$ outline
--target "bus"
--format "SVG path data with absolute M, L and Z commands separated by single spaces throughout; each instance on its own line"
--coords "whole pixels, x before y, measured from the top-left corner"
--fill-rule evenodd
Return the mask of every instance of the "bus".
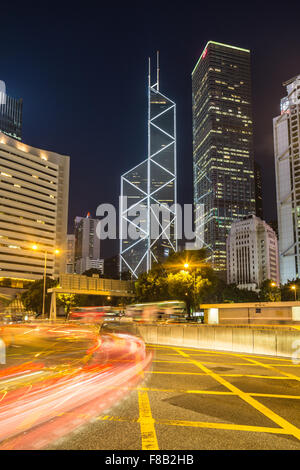
M 131 319 L 132 321 L 151 322 L 185 322 L 188 316 L 187 314 L 185 302 L 181 301 L 161 301 L 159 302 L 153 302 L 134 304 L 129 305 L 126 307 L 125 316 L 124 318 Z
M 70 310 L 68 317 L 68 320 L 75 320 L 85 322 L 90 322 L 101 323 L 105 321 L 114 321 L 119 319 L 122 315 L 122 310 L 120 307 L 104 306 L 94 306 L 90 307 L 76 307 Z

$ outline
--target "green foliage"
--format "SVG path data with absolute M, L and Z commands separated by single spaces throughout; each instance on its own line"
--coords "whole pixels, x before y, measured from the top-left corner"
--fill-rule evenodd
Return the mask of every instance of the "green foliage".
M 269 279 L 264 281 L 263 282 L 260 287 L 259 298 L 260 301 L 269 302 L 280 301 L 281 299 L 281 290 L 280 288 L 276 286 L 272 286 L 273 281 Z
M 32 283 L 29 287 L 21 296 L 21 300 L 26 309 L 26 310 L 35 312 L 38 316 L 42 313 L 43 297 L 43 290 L 44 280 L 40 279 Z M 46 284 L 45 307 L 45 312 L 49 312 L 50 308 L 51 294 L 47 294 L 47 290 L 57 285 L 57 281 L 47 277 L 46 280 Z
M 62 305 L 66 314 L 69 314 L 71 307 L 73 307 L 77 306 L 77 302 L 76 295 L 74 294 L 58 294 L 57 297 L 57 301 L 58 305 Z

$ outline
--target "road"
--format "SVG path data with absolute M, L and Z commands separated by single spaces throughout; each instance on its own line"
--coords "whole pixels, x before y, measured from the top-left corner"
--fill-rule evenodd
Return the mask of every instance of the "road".
M 177 347 L 148 345 L 148 349 L 154 352 L 153 369 L 144 374 L 144 382 L 138 387 L 132 388 L 130 396 L 114 407 L 105 411 L 90 423 L 50 445 L 47 449 L 132 450 L 187 450 L 216 449 L 265 450 L 269 449 L 300 450 L 300 365 L 295 365 L 288 359 L 217 351 L 199 350 Z
M 0 449 L 156 450 L 275 449 L 300 450 L 300 365 L 286 358 L 147 344 L 148 355 L 141 349 L 142 341 L 133 338 L 125 325 L 117 331 L 115 326 L 108 327 L 100 336 L 87 327 L 38 325 L 31 327 L 13 326 L 8 341 L 7 364 L 0 367 Z M 152 357 L 152 368 L 141 366 L 145 358 Z

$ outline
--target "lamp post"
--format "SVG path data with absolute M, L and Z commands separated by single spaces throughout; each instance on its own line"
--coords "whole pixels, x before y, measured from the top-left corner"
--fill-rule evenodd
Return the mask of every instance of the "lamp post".
M 46 289 L 46 278 L 47 260 L 47 256 L 48 252 L 49 251 L 45 250 L 44 255 L 44 270 L 43 281 L 44 279 L 43 286 L 43 291 L 42 310 L 42 319 L 46 318 L 45 317 L 45 307 Z M 38 246 L 33 244 L 32 249 L 36 251 L 38 250 Z M 57 249 L 55 249 L 53 253 L 54 254 L 58 254 L 61 252 Z
M 193 293 L 193 307 L 195 307 L 195 288 L 196 274 L 194 270 L 193 275 L 193 290 L 194 288 Z M 188 270 L 189 270 L 190 264 L 186 262 L 184 265 L 184 268 Z
M 291 288 L 293 291 L 294 289 L 295 297 L 295 302 L 296 300 L 296 285 L 292 285 Z

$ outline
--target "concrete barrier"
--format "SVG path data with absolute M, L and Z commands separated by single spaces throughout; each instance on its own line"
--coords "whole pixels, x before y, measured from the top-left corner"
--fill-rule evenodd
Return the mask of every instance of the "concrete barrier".
M 267 326 L 255 326 L 193 325 L 189 324 L 173 325 L 146 325 L 138 326 L 139 333 L 144 339 L 146 343 L 206 349 L 210 349 L 236 352 L 288 357 L 295 357 L 295 351 L 298 344 L 298 350 L 300 343 L 300 331 L 293 327 Z M 300 359 L 300 350 L 299 352 L 299 361 Z

